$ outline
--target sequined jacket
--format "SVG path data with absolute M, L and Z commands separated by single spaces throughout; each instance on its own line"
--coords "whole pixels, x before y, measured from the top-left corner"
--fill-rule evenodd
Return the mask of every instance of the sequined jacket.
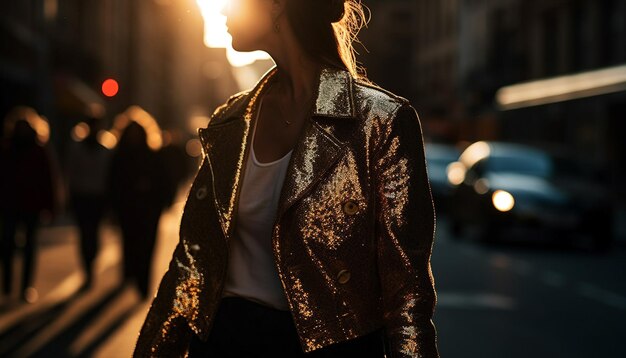
M 436 329 L 432 319 L 437 302 L 430 262 L 434 235 L 434 208 L 426 170 L 421 126 L 417 113 L 408 100 L 356 79 L 344 70 L 322 68 L 317 83 L 316 99 L 289 162 L 271 238 L 276 265 L 304 353 L 362 335 L 384 327 L 389 357 L 438 357 Z M 262 77 L 254 88 L 234 95 L 214 112 L 207 126 L 197 129 L 203 150 L 203 158 L 187 197 L 180 225 L 179 242 L 140 332 L 134 354 L 138 356 L 184 356 L 192 333 L 206 341 L 221 296 L 227 267 L 229 241 L 235 238 L 236 210 L 249 147 L 257 100 L 276 71 L 274 66 Z

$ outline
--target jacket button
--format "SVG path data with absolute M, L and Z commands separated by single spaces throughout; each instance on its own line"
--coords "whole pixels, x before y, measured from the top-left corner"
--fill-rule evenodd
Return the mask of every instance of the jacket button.
M 350 215 L 354 215 L 358 210 L 358 205 L 355 201 L 351 200 L 349 200 L 345 202 L 343 206 L 343 210 L 346 214 Z
M 351 275 L 349 271 L 344 269 L 345 270 L 342 270 L 338 273 L 337 278 L 339 282 L 339 283 L 344 284 L 348 282 L 350 278 Z
M 196 195 L 197 199 L 201 200 L 205 198 L 207 195 L 207 190 L 206 186 L 202 186 L 196 191 Z

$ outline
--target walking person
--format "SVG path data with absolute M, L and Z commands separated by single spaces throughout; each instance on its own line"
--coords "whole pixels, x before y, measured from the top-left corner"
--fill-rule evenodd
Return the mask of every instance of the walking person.
M 163 210 L 168 204 L 171 189 L 164 174 L 160 172 L 163 166 L 158 152 L 148 147 L 146 129 L 135 121 L 131 121 L 129 125 L 125 128 L 111 160 L 108 186 L 110 191 L 112 209 L 118 221 L 122 235 L 123 259 L 123 274 L 125 282 L 136 286 L 143 298 L 147 298 L 149 293 L 150 271 L 154 247 L 156 241 L 159 222 Z
M 419 117 L 409 101 L 373 84 L 356 65 L 352 44 L 364 18 L 362 6 L 357 0 L 231 0 L 224 10 L 235 51 L 263 50 L 270 54 L 275 64 L 253 88 L 234 95 L 214 112 L 207 126 L 198 130 L 203 149 L 203 160 L 189 192 L 180 224 L 180 240 L 139 335 L 134 356 L 251 357 L 439 357 L 436 330 L 432 319 L 437 301 L 430 261 L 434 236 L 434 209 L 425 164 L 423 137 Z
M 37 235 L 40 224 L 46 221 L 50 222 L 54 216 L 55 184 L 52 169 L 51 157 L 45 146 L 38 139 L 37 133 L 26 118 L 18 118 L 13 124 L 9 131 L 5 133 L 8 137 L 2 144 L 0 151 L 0 166 L 2 173 L 0 180 L 0 220 L 2 227 L 0 238 L 0 267 L 3 272 L 3 280 L 2 293 L 8 296 L 12 294 L 13 280 L 16 275 L 13 269 L 17 246 L 16 237 L 21 227 L 24 234 L 23 257 L 21 267 L 21 278 L 18 290 L 21 300 L 31 302 L 37 300 L 37 290 L 32 287 L 36 268 L 37 240 Z
M 99 143 L 97 136 L 100 119 L 91 117 L 86 122 L 89 129 L 88 135 L 80 141 L 74 141 L 69 146 L 66 157 L 67 176 L 71 207 L 80 232 L 80 249 L 81 259 L 85 273 L 85 281 L 81 289 L 85 290 L 91 288 L 94 277 L 93 269 L 94 261 L 97 255 L 99 246 L 99 230 L 100 224 L 107 208 L 107 178 L 111 156 L 111 150 Z

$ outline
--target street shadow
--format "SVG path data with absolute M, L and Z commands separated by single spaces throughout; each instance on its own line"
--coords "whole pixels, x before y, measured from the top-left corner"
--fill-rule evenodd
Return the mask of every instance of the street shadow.
M 121 299 L 129 299 L 124 285 L 118 285 L 94 297 L 94 292 L 83 292 L 79 291 L 69 299 L 51 306 L 43 311 L 39 310 L 26 315 L 11 327 L 0 334 L 0 357 L 88 357 L 117 330 L 121 327 L 134 309 L 142 303 L 134 297 L 131 303 L 123 305 L 121 310 L 116 308 Z M 79 339 L 85 340 L 84 333 L 93 330 L 93 325 L 98 326 L 94 334 L 88 336 L 79 352 L 72 348 Z M 108 314 L 112 317 L 102 317 Z
M 75 298 L 52 305 L 46 311 L 36 311 L 24 317 L 18 322 L 4 331 L 0 333 L 0 356 L 5 357 L 16 351 L 20 347 L 26 344 L 30 338 L 49 325 L 69 307 L 70 307 Z

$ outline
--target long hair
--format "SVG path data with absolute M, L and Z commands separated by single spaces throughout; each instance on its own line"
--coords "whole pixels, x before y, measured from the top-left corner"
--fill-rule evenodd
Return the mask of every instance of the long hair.
M 357 62 L 356 57 L 357 53 L 354 47 L 355 42 L 360 43 L 357 36 L 362 27 L 366 26 L 369 20 L 365 12 L 366 7 L 358 0 L 288 0 L 287 5 L 287 17 L 297 39 L 309 56 L 321 62 L 331 66 L 347 70 L 356 78 L 367 81 L 366 69 Z

